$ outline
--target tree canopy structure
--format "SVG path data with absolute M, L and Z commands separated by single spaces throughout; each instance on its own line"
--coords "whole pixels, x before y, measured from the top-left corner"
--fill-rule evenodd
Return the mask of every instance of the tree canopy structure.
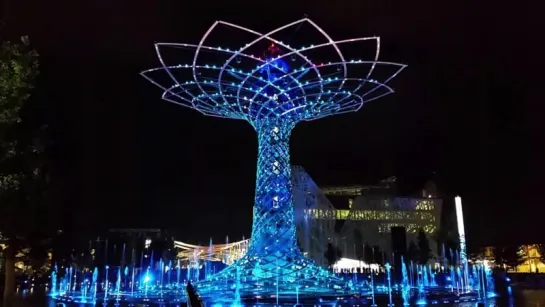
M 344 290 L 344 283 L 305 257 L 297 245 L 292 195 L 289 138 L 294 127 L 301 121 L 309 121 L 337 114 L 358 111 L 365 103 L 394 92 L 387 83 L 406 66 L 401 64 L 378 61 L 380 46 L 378 36 L 335 41 L 315 23 L 305 18 L 286 25 L 264 34 L 241 26 L 221 21 L 214 23 L 198 44 L 157 43 L 155 47 L 162 67 L 142 72 L 143 76 L 163 89 L 163 99 L 198 111 L 205 115 L 244 120 L 250 123 L 258 134 L 258 160 L 252 233 L 248 251 L 239 261 L 207 280 L 198 282 L 195 286 L 201 296 L 211 296 L 230 302 L 241 297 L 260 295 L 303 295 L 331 294 Z M 349 58 L 346 53 L 363 50 L 357 47 L 363 44 L 373 47 L 372 58 L 368 60 Z M 313 32 L 303 35 L 297 48 L 290 44 L 294 39 L 294 32 L 301 30 L 304 25 Z M 237 35 L 219 35 L 221 28 L 237 31 Z M 182 54 L 188 51 L 186 62 L 179 62 Z M 226 46 L 218 46 L 213 37 L 225 42 Z M 175 60 L 168 60 L 171 52 Z M 246 41 L 237 41 L 247 37 Z

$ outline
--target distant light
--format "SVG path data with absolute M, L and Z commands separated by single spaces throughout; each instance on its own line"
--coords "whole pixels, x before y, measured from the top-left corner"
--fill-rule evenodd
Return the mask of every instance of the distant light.
M 465 232 L 463 214 L 461 198 L 460 196 L 456 196 L 455 199 L 455 207 L 456 211 L 457 225 L 459 236 L 465 238 Z

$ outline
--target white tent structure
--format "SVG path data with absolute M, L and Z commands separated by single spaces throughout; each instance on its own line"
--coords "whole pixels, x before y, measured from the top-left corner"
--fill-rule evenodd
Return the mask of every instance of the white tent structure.
M 347 272 L 345 271 L 352 272 L 358 269 L 369 269 L 372 271 L 378 272 L 380 268 L 381 267 L 377 264 L 370 264 L 360 260 L 346 258 L 342 258 L 336 262 L 333 266 L 333 270 L 336 272 Z

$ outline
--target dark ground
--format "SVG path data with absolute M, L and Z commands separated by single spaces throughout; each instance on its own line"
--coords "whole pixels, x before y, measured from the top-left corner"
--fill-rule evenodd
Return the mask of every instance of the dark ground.
M 513 291 L 513 295 L 511 299 L 499 298 L 495 303 L 489 306 L 508 307 L 545 306 L 545 290 L 541 289 L 537 290 L 519 290 L 515 288 Z M 56 307 L 55 302 L 47 298 L 42 292 L 37 291 L 30 295 L 22 296 L 20 295 L 15 297 L 13 307 Z M 477 305 L 463 305 L 461 304 L 456 307 L 475 306 Z M 85 306 L 83 305 L 66 305 L 66 307 Z

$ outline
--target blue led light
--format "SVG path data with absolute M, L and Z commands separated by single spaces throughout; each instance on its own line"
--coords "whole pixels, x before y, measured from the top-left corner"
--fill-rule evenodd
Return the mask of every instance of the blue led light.
M 141 72 L 143 76 L 164 90 L 162 99 L 194 109 L 206 115 L 247 120 L 257 132 L 259 147 L 252 234 L 250 244 L 246 255 L 229 267 L 205 280 L 197 282 L 195 286 L 201 296 L 214 298 L 228 302 L 237 297 L 257 296 L 308 295 L 326 295 L 353 291 L 353 287 L 347 289 L 347 284 L 305 257 L 297 245 L 292 194 L 289 140 L 291 132 L 298 122 L 312 120 L 335 114 L 358 111 L 364 103 L 394 92 L 386 83 L 401 71 L 406 65 L 378 61 L 379 37 L 350 39 L 335 42 L 320 28 L 309 19 L 303 19 L 265 34 L 261 34 L 246 28 L 219 21 L 212 26 L 198 45 L 158 43 L 156 48 L 162 67 Z M 327 43 L 295 49 L 273 38 L 274 34 L 289 27 L 297 28 L 303 23 L 308 23 L 326 38 Z M 205 46 L 208 36 L 219 24 L 256 35 L 256 39 L 242 47 L 230 48 Z M 341 45 L 365 41 L 376 44 L 376 58 L 370 61 L 346 60 L 340 50 Z M 189 64 L 166 65 L 161 50 L 167 47 L 194 48 L 193 62 Z M 308 51 L 324 48 L 336 49 L 336 59 L 330 59 L 325 64 L 311 61 Z M 216 52 L 229 58 L 221 63 L 200 63 L 202 50 Z M 379 66 L 395 67 L 394 72 L 381 82 L 370 79 L 371 73 Z M 170 79 L 169 85 L 157 82 L 151 74 L 164 71 Z M 252 55 L 263 41 L 271 45 L 262 58 Z M 190 77 L 179 81 L 178 72 L 189 73 Z M 356 73 L 360 72 L 360 77 L 353 77 L 352 70 Z M 366 71 L 364 65 L 371 66 Z

